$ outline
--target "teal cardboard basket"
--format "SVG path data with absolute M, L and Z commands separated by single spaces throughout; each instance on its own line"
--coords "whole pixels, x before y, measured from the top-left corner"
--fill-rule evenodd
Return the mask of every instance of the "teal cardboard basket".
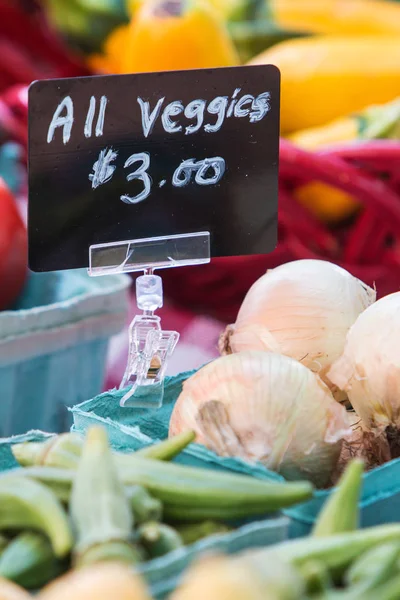
M 83 271 L 65 271 L 42 274 L 30 274 L 24 290 L 13 309 L 0 312 L 0 435 L 7 436 L 35 429 L 60 432 L 68 430 L 72 422 L 66 408 L 101 392 L 104 378 L 109 338 L 123 329 L 127 318 L 129 277 L 122 275 L 109 277 L 91 278 Z
M 101 395 L 72 408 L 75 429 L 83 432 L 93 423 L 104 423 L 113 441 L 117 446 L 135 448 L 152 441 L 165 439 L 168 435 L 168 426 L 174 404 L 181 391 L 183 383 L 192 373 L 184 373 L 176 377 L 167 379 L 164 403 L 161 409 L 137 409 L 121 408 L 118 403 L 124 392 L 112 391 Z M 364 474 L 362 495 L 360 503 L 361 526 L 364 527 L 399 521 L 400 509 L 400 459 L 396 459 Z M 260 478 L 282 478 L 268 470 L 260 464 L 252 465 L 236 459 L 219 457 L 202 446 L 192 443 L 179 457 L 181 462 L 214 468 L 223 468 L 248 474 Z M 322 506 L 332 492 L 331 490 L 316 491 L 312 500 L 283 511 L 290 519 L 289 536 L 293 538 L 309 534 Z
M 153 597 L 159 599 L 165 598 L 176 588 L 185 570 L 191 563 L 204 554 L 222 552 L 226 554 L 233 554 L 249 548 L 261 547 L 284 541 L 288 536 L 289 519 L 282 515 L 272 515 L 271 517 L 244 523 L 232 532 L 210 536 L 191 545 L 176 550 L 162 557 L 146 562 L 138 568 L 139 573 L 146 579 Z M 11 449 L 13 444 L 28 441 L 44 441 L 52 435 L 41 431 L 31 431 L 27 433 L 0 440 L 0 473 L 18 466 L 13 456 Z M 136 441 L 135 447 L 139 448 L 146 445 Z M 125 451 L 130 449 L 123 444 Z

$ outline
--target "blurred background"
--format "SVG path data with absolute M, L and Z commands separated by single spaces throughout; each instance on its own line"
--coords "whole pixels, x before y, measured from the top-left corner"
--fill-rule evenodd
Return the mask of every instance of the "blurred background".
M 252 283 L 269 268 L 290 260 L 321 257 L 341 265 L 370 285 L 376 285 L 381 296 L 400 288 L 400 1 L 387 0 L 0 0 L 0 309 L 16 308 L 27 284 L 25 217 L 27 192 L 27 87 L 32 80 L 97 74 L 124 73 L 268 63 L 276 64 L 282 73 L 279 244 L 271 255 L 219 259 L 204 267 L 172 269 L 163 272 L 166 303 L 161 313 L 164 328 L 179 330 L 182 339 L 170 363 L 170 374 L 196 367 L 217 355 L 218 336 L 226 324 L 234 321 L 242 300 Z M 111 341 L 105 387 L 118 386 L 126 363 L 127 337 L 126 329 Z M 129 319 L 137 308 L 132 295 Z

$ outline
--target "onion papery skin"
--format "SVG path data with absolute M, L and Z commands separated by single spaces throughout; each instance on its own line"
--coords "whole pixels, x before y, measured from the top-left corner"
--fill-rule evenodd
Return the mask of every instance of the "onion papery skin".
M 330 385 L 326 378 L 326 372 L 334 361 L 338 359 L 343 351 L 347 333 L 360 314 L 376 300 L 376 292 L 344 269 L 327 261 L 306 259 L 287 263 L 269 271 L 253 284 L 246 296 L 239 311 L 235 325 L 228 326 L 220 339 L 219 349 L 222 355 L 251 350 L 277 352 L 293 358 L 320 375 L 325 382 Z M 340 402 L 346 398 L 343 394 L 337 393 L 337 398 Z
M 365 430 L 373 433 L 377 438 L 384 436 L 390 447 L 391 458 L 397 458 L 400 454 L 400 291 L 380 299 L 360 315 L 349 331 L 342 356 L 333 365 L 326 375 L 331 382 L 346 393 Z
M 330 391 L 320 378 L 297 361 L 285 356 L 273 353 L 251 351 L 221 357 L 205 366 L 186 381 L 172 413 L 169 431 L 170 437 L 186 430 L 193 430 L 196 435 L 196 442 L 202 444 L 222 456 L 231 456 L 254 462 L 258 461 L 290 480 L 306 478 L 319 487 L 328 486 L 333 471 L 336 467 L 341 450 L 343 438 L 350 430 L 346 409 L 335 401 Z

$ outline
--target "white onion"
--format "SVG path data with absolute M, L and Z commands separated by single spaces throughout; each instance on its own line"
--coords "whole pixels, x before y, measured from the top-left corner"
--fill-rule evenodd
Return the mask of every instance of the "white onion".
M 400 291 L 380 299 L 360 315 L 349 331 L 343 354 L 332 366 L 326 375 L 333 383 L 346 392 L 353 407 L 360 418 L 365 429 L 378 435 L 389 434 L 388 443 L 393 446 L 393 442 L 399 444 L 396 438 L 400 429 Z
M 269 352 L 245 352 L 219 358 L 201 369 L 184 383 L 183 390 L 176 403 L 171 418 L 169 432 L 171 436 L 187 430 L 195 431 L 197 441 L 222 456 L 233 456 L 252 461 L 260 461 L 267 467 L 282 474 L 289 479 L 307 478 L 319 486 L 327 484 L 339 458 L 343 436 L 349 433 L 349 424 L 345 409 L 335 401 L 330 391 L 320 378 L 298 362 L 286 356 Z
M 343 269 L 327 261 L 315 260 L 301 260 L 285 264 L 269 271 L 252 286 L 242 304 L 235 324 L 227 329 L 220 342 L 221 353 L 239 352 L 249 350 L 271 351 L 290 356 L 320 375 L 325 381 L 325 374 L 331 365 L 342 353 L 348 330 L 362 312 L 376 300 L 375 291 Z

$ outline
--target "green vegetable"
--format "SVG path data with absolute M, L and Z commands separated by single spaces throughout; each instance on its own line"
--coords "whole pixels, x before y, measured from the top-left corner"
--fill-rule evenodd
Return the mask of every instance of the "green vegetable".
M 138 485 L 127 487 L 126 491 L 133 513 L 135 524 L 139 524 L 139 525 L 148 521 L 160 521 L 162 517 L 162 512 L 163 510 L 162 503 L 158 500 L 154 498 L 148 493 L 146 489 Z
M 337 489 L 330 496 L 323 507 L 319 515 L 312 532 L 313 536 L 321 537 L 333 534 L 356 530 L 359 525 L 359 500 L 362 484 L 362 479 L 364 464 L 361 460 L 354 459 L 347 467 L 339 482 Z
M 133 454 L 119 454 L 118 459 L 120 466 L 129 465 L 129 459 L 131 456 L 161 460 L 167 461 L 171 460 L 182 452 L 188 445 L 194 441 L 195 437 L 195 433 L 192 431 L 186 431 L 170 438 L 137 451 Z M 126 459 L 124 462 L 123 458 Z
M 150 522 L 142 525 L 138 530 L 139 541 L 146 551 L 150 559 L 151 558 L 156 558 L 164 555 L 184 545 L 181 537 L 177 531 L 170 526 L 157 522 Z
M 44 585 L 58 575 L 60 571 L 60 567 L 56 559 L 50 543 L 46 537 L 39 533 L 27 531 L 19 535 L 11 541 L 0 557 L 0 576 L 13 581 L 19 585 L 29 589 L 37 589 Z
M 64 557 L 71 549 L 73 542 L 72 536 L 67 516 L 61 504 L 52 491 L 42 484 L 22 476 L 13 475 L 9 473 L 0 478 L 0 530 L 17 530 L 32 529 L 46 534 L 50 540 L 54 552 L 57 557 Z M 23 470 L 19 469 L 16 473 L 20 474 Z
M 346 574 L 345 581 L 348 586 L 355 586 L 360 583 L 360 589 L 363 590 L 365 586 L 369 587 L 386 582 L 392 576 L 398 572 L 398 563 L 400 555 L 400 542 L 390 542 L 392 543 L 383 544 L 364 553 L 354 562 Z
M 224 523 L 208 520 L 200 523 L 181 525 L 176 525 L 176 528 L 180 535 L 185 545 L 191 544 L 201 539 L 208 537 L 212 535 L 227 533 L 233 529 Z
M 125 489 L 118 475 L 117 469 L 109 446 L 105 429 L 95 426 L 88 430 L 80 461 L 74 478 L 70 502 L 70 510 L 71 518 L 76 534 L 77 542 L 74 552 L 75 563 L 79 566 L 85 565 L 106 560 L 117 560 L 135 564 L 140 558 L 138 551 L 131 542 L 133 523 L 132 512 Z
M 274 546 L 259 550 L 250 551 L 267 562 L 271 556 L 301 568 L 312 560 L 323 563 L 332 577 L 339 580 L 347 568 L 363 553 L 384 543 L 392 541 L 400 543 L 400 523 L 372 527 L 356 531 L 332 535 L 324 538 L 312 537 L 303 538 L 282 542 Z
M 76 469 L 82 451 L 83 443 L 83 437 L 75 433 L 67 433 L 52 437 L 44 442 L 26 442 L 12 446 L 12 451 L 15 458 L 20 465 L 25 466 L 43 465 L 47 466 L 71 469 Z M 127 454 L 113 451 L 113 455 L 119 467 L 129 466 L 131 457 L 138 456 L 162 460 L 171 460 L 176 456 L 195 439 L 195 435 L 193 431 L 187 431 L 179 434 L 164 441 L 151 445 L 136 452 Z
M 146 488 L 152 495 L 164 504 L 164 517 L 181 521 L 225 520 L 266 514 L 308 499 L 312 496 L 313 486 L 308 482 L 278 483 L 256 479 L 248 476 L 188 467 L 183 465 L 136 457 L 132 455 L 129 468 L 118 468 L 119 475 L 125 486 L 140 485 Z M 54 469 L 43 467 L 32 467 L 18 471 L 22 474 L 37 479 L 48 485 L 60 496 L 64 499 L 68 498 L 68 491 L 73 478 L 73 471 Z

